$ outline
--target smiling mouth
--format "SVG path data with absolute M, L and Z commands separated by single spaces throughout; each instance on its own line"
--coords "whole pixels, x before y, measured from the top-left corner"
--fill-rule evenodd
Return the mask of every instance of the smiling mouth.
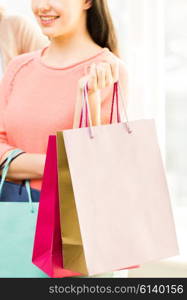
M 57 19 L 61 16 L 39 16 L 42 22 L 43 21 L 52 21 Z
M 56 20 L 57 20 L 61 17 L 59 16 L 53 16 L 45 15 L 47 16 L 43 15 L 39 15 L 41 25 L 44 26 L 48 26 L 46 27 L 50 26 L 54 26 L 52 25 L 55 24 Z

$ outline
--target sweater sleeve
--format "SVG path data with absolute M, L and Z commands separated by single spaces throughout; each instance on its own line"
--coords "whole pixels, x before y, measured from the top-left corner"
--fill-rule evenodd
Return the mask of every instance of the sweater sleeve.
M 6 86 L 5 77 L 1 80 L 0 85 L 0 162 L 1 160 L 3 155 L 7 152 L 12 149 L 14 149 L 14 147 L 8 144 L 7 136 L 6 131 L 4 124 L 4 113 L 6 105 Z
M 32 52 L 16 56 L 10 61 L 7 67 L 3 78 L 0 82 L 0 160 L 1 160 L 5 153 L 13 149 L 18 148 L 13 145 L 9 144 L 8 139 L 8 133 L 6 130 L 5 122 L 6 120 L 6 110 L 9 100 L 10 95 L 12 91 L 15 79 L 21 69 L 30 62 L 34 59 L 35 55 L 37 55 L 38 51 L 33 51 L 35 52 Z
M 16 59 L 13 59 L 8 65 L 8 66 L 3 78 L 0 82 L 0 162 L 4 154 L 12 149 L 16 149 L 15 148 L 14 146 L 9 144 L 8 141 L 7 134 L 5 126 L 5 110 L 8 103 L 8 93 L 10 88 L 10 84 Z
M 127 111 L 128 97 L 128 73 L 124 62 L 120 60 L 119 61 L 119 82 L 121 90 L 122 97 L 119 97 L 119 108 L 121 112 L 124 104 L 124 106 Z M 102 100 L 101 109 L 101 122 L 102 124 L 106 124 L 110 123 L 110 118 L 112 105 L 113 87 L 111 87 L 103 90 L 101 96 Z M 114 108 L 113 122 L 116 122 L 117 120 L 117 116 L 116 105 Z M 122 106 L 122 102 L 123 100 L 123 104 Z

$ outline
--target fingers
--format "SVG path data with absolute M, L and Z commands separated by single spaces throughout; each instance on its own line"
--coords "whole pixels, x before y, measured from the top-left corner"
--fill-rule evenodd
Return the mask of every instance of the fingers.
M 89 91 L 93 91 L 93 92 L 97 91 L 98 87 L 98 80 L 97 75 L 96 64 L 92 64 L 90 69 L 90 73 L 88 79 L 88 87 Z
M 106 84 L 106 65 L 103 63 L 99 63 L 96 68 L 97 75 L 98 89 L 100 90 L 104 88 L 105 88 Z
M 109 86 L 113 84 L 114 82 L 113 74 L 112 69 L 110 64 L 106 64 L 106 74 L 105 78 L 106 82 L 106 86 Z
M 114 83 L 118 81 L 119 79 L 119 63 L 117 62 L 111 62 L 110 64 L 112 72 L 113 82 Z
M 94 92 L 98 90 L 100 90 L 112 85 L 117 81 L 119 80 L 119 65 L 117 61 L 113 61 L 111 62 L 103 62 L 96 64 L 95 63 L 90 66 L 90 69 L 88 77 L 88 84 L 89 90 Z

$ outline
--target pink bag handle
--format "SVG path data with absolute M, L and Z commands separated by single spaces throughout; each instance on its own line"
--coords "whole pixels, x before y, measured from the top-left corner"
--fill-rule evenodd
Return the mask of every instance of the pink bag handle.
M 79 124 L 79 128 L 82 128 L 84 121 L 83 119 L 85 115 L 86 117 L 85 126 L 88 127 L 88 106 L 85 100 L 85 93 L 87 92 L 88 95 L 88 84 L 85 84 L 87 85 L 83 88 L 82 99 L 82 104 L 81 115 Z M 86 88 L 86 92 L 85 90 Z M 86 113 L 85 111 L 86 109 Z
M 119 111 L 119 96 L 118 85 L 116 82 L 114 85 L 113 91 L 112 104 L 110 118 L 110 124 L 112 124 L 113 120 L 114 108 L 115 100 L 116 98 L 117 115 L 117 121 L 118 123 L 121 122 L 121 117 Z M 86 117 L 85 124 L 86 127 L 88 127 L 88 106 L 86 102 L 87 101 L 82 101 L 82 107 L 80 120 L 79 127 L 80 129 L 83 126 L 84 120 L 83 121 L 84 116 Z M 85 92 L 89 92 L 88 91 L 88 87 L 86 84 L 86 91 L 84 89 L 83 91 L 85 97 Z M 86 113 L 85 111 L 86 109 Z
M 113 120 L 114 108 L 115 100 L 116 98 L 116 102 L 117 118 L 117 122 L 119 123 L 121 122 L 121 118 L 119 110 L 119 85 L 117 81 L 116 83 L 114 83 L 113 93 L 112 102 L 111 111 L 110 120 L 110 124 L 112 124 Z
M 91 136 L 93 139 L 93 128 L 91 119 L 90 110 L 88 99 L 88 83 L 84 86 L 82 96 L 82 106 L 81 115 L 80 119 L 79 128 L 82 128 L 84 122 L 84 118 L 86 118 L 85 122 L 85 126 L 90 128 Z M 111 125 L 113 121 L 114 107 L 114 106 L 116 102 L 117 118 L 117 122 L 119 123 L 123 122 L 122 121 L 119 108 L 119 97 L 120 89 L 119 82 L 115 82 L 114 85 L 113 91 L 112 102 L 110 118 L 110 123 Z M 125 114 L 126 120 L 126 125 L 128 132 L 128 133 L 132 133 L 132 131 L 130 128 L 130 127 L 126 110 L 124 103 L 124 101 L 122 101 L 123 105 L 123 110 Z M 122 98 L 122 93 L 121 96 Z M 90 127 L 89 125 L 90 123 Z
M 85 124 L 86 122 L 86 127 L 90 128 L 89 129 L 91 139 L 92 138 L 94 138 L 92 122 L 91 117 L 90 108 L 88 100 L 88 83 L 83 87 L 82 98 L 82 106 L 80 122 L 79 124 L 79 128 L 83 128 L 82 127 L 84 121 L 84 117 L 86 117 Z M 85 111 L 86 109 L 86 113 Z M 88 121 L 89 119 L 89 123 Z

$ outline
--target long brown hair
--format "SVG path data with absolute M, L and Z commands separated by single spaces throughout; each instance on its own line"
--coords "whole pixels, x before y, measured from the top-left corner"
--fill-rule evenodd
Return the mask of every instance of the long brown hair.
M 5 14 L 5 8 L 4 7 L 0 5 L 0 22 L 1 20 Z
M 117 36 L 109 8 L 107 0 L 92 0 L 92 5 L 88 11 L 87 12 L 87 27 L 90 34 L 93 40 L 100 46 L 104 48 L 105 47 L 109 48 L 109 50 L 118 56 L 119 56 L 119 52 Z

